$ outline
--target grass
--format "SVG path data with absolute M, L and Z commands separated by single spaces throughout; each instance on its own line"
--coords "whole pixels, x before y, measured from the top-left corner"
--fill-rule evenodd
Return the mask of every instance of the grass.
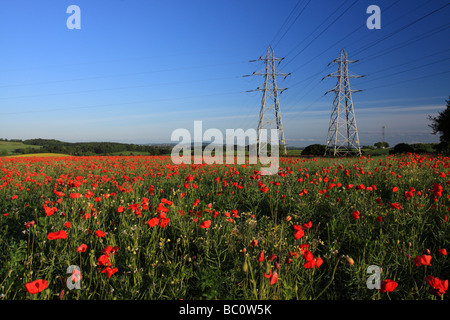
M 40 146 L 30 145 L 26 145 L 21 142 L 20 142 L 0 141 L 0 155 L 5 154 L 3 155 L 7 155 L 14 154 L 16 149 L 23 149 L 27 148 L 38 149 L 42 148 Z

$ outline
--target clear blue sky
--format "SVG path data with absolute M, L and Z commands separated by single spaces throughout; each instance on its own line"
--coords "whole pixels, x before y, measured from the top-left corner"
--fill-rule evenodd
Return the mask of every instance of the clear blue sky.
M 39 0 L 2 0 L 0 15 L 0 137 L 11 139 L 49 138 L 72 142 L 79 141 L 109 141 L 139 143 L 169 142 L 172 131 L 178 128 L 192 129 L 194 120 L 203 120 L 203 128 L 234 129 L 257 128 L 261 92 L 246 92 L 262 85 L 262 76 L 242 77 L 264 68 L 261 63 L 248 61 L 260 58 L 271 44 L 277 56 L 286 58 L 279 64 L 280 71 L 292 73 L 287 79 L 278 78 L 278 86 L 288 88 L 280 97 L 281 111 L 288 146 L 304 146 L 314 143 L 325 143 L 331 111 L 333 94 L 323 94 L 335 85 L 335 78 L 320 79 L 337 69 L 335 64 L 326 67 L 344 47 L 350 58 L 360 62 L 350 65 L 350 71 L 367 77 L 351 80 L 352 88 L 364 90 L 353 95 L 357 123 L 362 146 L 381 140 L 381 127 L 385 126 L 385 139 L 392 145 L 401 142 L 438 142 L 440 138 L 431 134 L 428 117 L 445 108 L 445 101 L 450 94 L 450 32 L 449 27 L 450 5 L 426 17 L 448 1 L 402 0 L 346 0 L 191 0 L 152 1 L 148 0 Z M 373 3 L 381 8 L 381 30 L 368 30 L 366 8 Z M 66 22 L 70 15 L 65 11 L 69 5 L 78 5 L 81 10 L 81 30 L 68 30 Z

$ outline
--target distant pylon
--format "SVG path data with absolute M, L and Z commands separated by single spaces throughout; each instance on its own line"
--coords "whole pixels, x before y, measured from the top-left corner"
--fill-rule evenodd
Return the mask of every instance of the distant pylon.
M 255 90 L 250 90 L 247 92 L 257 91 L 261 91 L 263 92 L 257 130 L 257 145 L 258 157 L 261 153 L 261 150 L 267 149 L 267 141 L 272 141 L 271 140 L 270 129 L 278 129 L 279 145 L 281 148 L 281 153 L 286 154 L 286 146 L 279 101 L 279 93 L 281 94 L 287 88 L 277 88 L 276 76 L 282 76 L 286 77 L 291 73 L 276 73 L 275 62 L 279 63 L 285 58 L 277 58 L 274 54 L 273 48 L 269 45 L 266 55 L 256 60 L 252 60 L 249 62 L 261 61 L 265 61 L 265 70 L 262 72 L 253 72 L 253 75 L 263 75 L 265 80 L 262 89 L 260 86 Z M 265 141 L 261 141 L 261 129 L 267 129 L 267 140 Z
M 359 60 L 349 61 L 346 52 L 343 48 L 340 52 L 338 59 L 333 60 L 329 65 L 332 63 L 338 63 L 338 71 L 328 75 L 323 78 L 330 77 L 337 77 L 337 83 L 335 87 L 325 93 L 325 95 L 329 92 L 335 92 L 332 111 L 329 126 L 327 138 L 327 147 L 324 155 L 331 154 L 334 156 L 343 157 L 353 155 L 361 156 L 361 151 L 356 121 L 352 98 L 352 92 L 358 92 L 362 90 L 352 90 L 350 87 L 349 78 L 356 78 L 363 77 L 349 72 L 348 67 L 348 63 L 353 63 Z

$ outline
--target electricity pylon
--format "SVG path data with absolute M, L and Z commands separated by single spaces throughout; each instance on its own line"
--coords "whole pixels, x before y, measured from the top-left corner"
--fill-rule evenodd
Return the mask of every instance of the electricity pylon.
M 359 92 L 362 90 L 351 90 L 350 85 L 349 78 L 356 78 L 363 77 L 349 72 L 348 67 L 349 63 L 357 62 L 358 60 L 352 61 L 348 60 L 346 51 L 342 48 L 338 58 L 329 63 L 338 63 L 338 71 L 328 75 L 322 79 L 329 77 L 337 77 L 337 83 L 335 87 L 324 94 L 331 92 L 335 92 L 332 111 L 329 125 L 325 155 L 330 153 L 334 156 L 343 157 L 353 155 L 362 156 L 360 145 L 356 121 L 352 98 L 352 92 Z
M 263 149 L 267 151 L 267 141 L 271 141 L 270 129 L 278 129 L 279 145 L 281 148 L 281 153 L 286 154 L 286 147 L 281 115 L 279 100 L 279 95 L 287 88 L 277 88 L 276 76 L 284 76 L 285 78 L 291 73 L 276 73 L 275 62 L 279 63 L 285 58 L 277 58 L 274 54 L 273 48 L 269 45 L 266 55 L 256 60 L 252 60 L 249 62 L 261 61 L 265 61 L 265 70 L 262 72 L 253 72 L 253 75 L 259 75 L 264 76 L 264 83 L 262 87 L 259 87 L 255 90 L 250 90 L 246 92 L 258 91 L 262 91 L 261 106 L 257 130 L 257 145 L 258 157 Z M 261 132 L 263 129 L 267 129 L 267 137 L 266 141 L 261 141 Z

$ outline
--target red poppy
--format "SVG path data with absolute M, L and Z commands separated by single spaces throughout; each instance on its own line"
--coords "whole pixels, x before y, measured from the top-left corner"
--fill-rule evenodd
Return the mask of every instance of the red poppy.
M 254 239 L 255 240 L 252 240 L 250 244 L 251 246 L 256 247 L 258 243 L 258 240 Z
M 270 285 L 271 285 L 275 284 L 278 280 L 278 275 L 276 271 L 273 271 L 272 275 L 270 279 Z
M 425 278 L 425 282 L 429 285 L 431 286 L 431 288 L 430 293 L 435 295 L 440 296 L 444 294 L 448 288 L 448 280 L 442 280 L 436 277 L 436 278 L 430 275 Z
M 170 219 L 168 218 L 160 218 L 159 225 L 160 227 L 164 227 L 167 226 L 168 222 L 169 224 Z
M 304 259 L 309 262 L 310 260 L 311 262 L 314 258 L 313 254 L 308 250 L 306 250 L 303 255 Z
M 304 232 L 300 225 L 295 225 L 293 226 L 295 231 L 294 237 L 295 239 L 299 239 L 303 237 L 304 236 Z
M 303 228 L 308 229 L 312 227 L 312 222 L 310 221 L 308 222 L 304 224 L 303 223 Z
M 446 256 L 447 254 L 447 250 L 444 248 L 440 248 L 442 249 L 438 249 L 438 253 L 441 255 Z
M 80 252 L 85 252 L 87 248 L 87 245 L 85 244 L 81 244 L 76 250 L 76 252 L 82 253 Z
M 79 193 L 71 193 L 70 196 L 70 198 L 74 199 L 75 198 L 80 198 L 81 196 L 81 194 Z
M 35 221 L 33 220 L 26 223 L 26 228 L 29 228 L 35 225 Z
M 261 262 L 264 260 L 264 253 L 265 252 L 261 251 L 258 256 L 258 261 Z
M 105 255 L 101 255 L 97 260 L 97 265 L 102 266 L 109 266 L 110 264 L 109 259 L 109 255 L 103 254 Z
M 383 222 L 383 220 L 382 216 L 378 216 L 376 219 L 377 222 Z
M 120 213 L 124 212 L 125 208 L 123 206 L 119 206 L 117 209 L 117 212 Z
M 414 260 L 416 266 L 431 266 L 431 261 L 432 257 L 433 256 L 424 254 L 424 255 L 417 256 Z
M 160 220 L 156 217 L 155 217 L 153 218 L 152 218 L 147 222 L 149 226 L 149 227 L 153 227 L 157 225 L 158 225 L 159 221 Z
M 111 253 L 116 254 L 116 253 L 118 249 L 118 247 L 106 246 L 108 247 L 106 247 L 102 250 L 102 254 L 103 253 L 109 256 Z
M 96 230 L 95 233 L 97 237 L 101 238 L 105 236 L 106 234 L 106 233 L 100 230 Z
M 390 207 L 394 209 L 400 210 L 403 209 L 402 205 L 399 203 L 390 203 Z
M 47 281 L 42 279 L 37 279 L 39 280 L 32 281 L 25 284 L 25 287 L 28 292 L 28 293 L 33 294 L 39 293 L 48 287 L 48 283 Z
M 358 220 L 360 215 L 360 212 L 356 210 L 354 210 L 353 212 L 352 210 L 352 215 L 353 219 Z
M 313 259 L 309 261 L 308 261 L 303 265 L 305 269 L 311 269 L 315 267 L 316 263 L 317 262 Z
M 52 232 L 47 235 L 47 239 L 49 240 L 66 239 L 67 237 L 67 233 L 63 230 L 59 230 L 61 231 L 53 232 Z
M 106 273 L 108 276 L 108 278 L 111 278 L 112 275 L 118 271 L 118 268 L 115 268 L 107 267 L 100 273 Z
M 318 268 L 323 264 L 323 259 L 321 257 L 317 257 L 313 260 L 315 260 L 315 267 Z
M 67 228 L 71 228 L 71 223 L 72 222 L 68 221 L 63 225 Z
M 203 229 L 209 228 L 211 224 L 211 220 L 205 220 L 207 221 L 203 221 L 200 225 L 200 228 L 205 228 Z
M 385 279 L 387 280 L 382 281 L 381 285 L 380 292 L 392 292 L 398 285 L 398 283 L 390 279 Z

